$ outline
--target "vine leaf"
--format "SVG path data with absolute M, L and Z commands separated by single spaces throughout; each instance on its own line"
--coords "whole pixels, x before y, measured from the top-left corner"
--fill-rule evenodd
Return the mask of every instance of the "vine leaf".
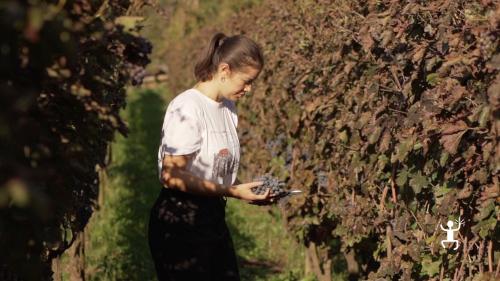
M 424 174 L 423 176 L 419 170 L 417 173 L 412 175 L 410 182 L 410 185 L 416 194 L 420 193 L 423 187 L 424 189 L 428 184 L 427 178 Z
M 422 260 L 422 273 L 426 273 L 429 277 L 432 277 L 438 274 L 441 263 L 439 260 L 435 261 L 432 261 L 432 258 L 427 256 Z
M 409 173 L 406 168 L 405 170 L 400 171 L 397 176 L 396 183 L 399 186 L 403 186 L 407 181 L 407 180 Z
M 443 146 L 446 151 L 452 155 L 457 152 L 458 146 L 464 133 L 468 130 L 468 125 L 463 121 L 461 120 L 453 124 L 445 125 L 441 133 L 442 135 L 440 139 L 440 142 Z

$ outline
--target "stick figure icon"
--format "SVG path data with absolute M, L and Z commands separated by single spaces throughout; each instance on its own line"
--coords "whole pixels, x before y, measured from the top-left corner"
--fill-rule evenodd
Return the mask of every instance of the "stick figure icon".
M 442 224 L 440 224 L 441 229 L 446 232 L 447 236 L 446 240 L 442 240 L 441 243 L 442 247 L 446 249 L 445 245 L 443 244 L 446 242 L 452 243 L 456 243 L 454 250 L 458 249 L 460 243 L 459 240 L 455 240 L 454 237 L 454 232 L 459 230 L 462 224 L 464 224 L 464 221 L 460 219 L 460 216 L 456 222 L 458 225 L 458 227 L 453 229 L 454 222 L 450 220 L 447 223 L 448 229 L 443 228 Z

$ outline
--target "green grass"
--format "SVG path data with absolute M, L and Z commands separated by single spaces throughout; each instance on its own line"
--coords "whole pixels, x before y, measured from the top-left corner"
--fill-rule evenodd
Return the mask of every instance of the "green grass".
M 266 207 L 251 205 L 242 201 L 229 198 L 226 210 L 226 220 L 232 235 L 239 260 L 242 280 L 254 281 L 261 280 L 307 280 L 299 278 L 303 275 L 304 259 L 304 252 L 302 246 L 296 243 L 288 234 L 279 213 L 278 207 Z
M 113 162 L 108 171 L 108 181 L 101 184 L 104 200 L 104 204 L 94 215 L 88 228 L 90 242 L 87 249 L 88 269 L 90 280 L 155 280 L 154 269 L 147 242 L 147 224 L 149 217 L 149 211 L 161 187 L 157 177 L 156 158 L 164 111 L 164 102 L 159 93 L 151 91 L 136 91 L 129 94 L 128 105 L 123 115 L 129 126 L 130 131 L 127 139 L 118 134 L 116 141 L 112 146 L 112 154 Z

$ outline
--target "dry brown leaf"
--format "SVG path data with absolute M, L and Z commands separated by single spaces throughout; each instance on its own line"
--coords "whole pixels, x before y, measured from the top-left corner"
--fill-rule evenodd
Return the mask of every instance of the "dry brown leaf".
M 439 141 L 443 146 L 446 151 L 453 155 L 457 152 L 458 147 L 462 137 L 468 128 L 467 124 L 464 121 L 460 120 L 458 122 L 451 124 L 444 125 L 441 131 L 442 136 Z
M 451 124 L 444 124 L 441 131 L 442 135 L 446 135 L 453 134 L 460 131 L 464 130 L 468 128 L 467 124 L 462 120 L 459 120 L 458 122 Z

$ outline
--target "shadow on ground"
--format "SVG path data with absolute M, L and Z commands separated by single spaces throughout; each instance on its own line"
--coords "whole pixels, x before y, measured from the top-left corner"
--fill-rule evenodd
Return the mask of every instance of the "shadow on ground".
M 247 220 L 251 221 L 249 217 L 244 214 L 249 211 L 244 209 L 242 205 L 246 203 L 231 199 L 229 199 L 226 209 L 226 221 L 232 236 L 237 255 L 241 278 L 242 281 L 268 280 L 275 275 L 281 273 L 282 269 L 282 266 L 273 261 L 266 260 L 261 258 L 259 259 L 245 257 L 250 253 L 254 251 L 258 241 L 256 241 L 254 236 L 241 230 L 240 226 Z

